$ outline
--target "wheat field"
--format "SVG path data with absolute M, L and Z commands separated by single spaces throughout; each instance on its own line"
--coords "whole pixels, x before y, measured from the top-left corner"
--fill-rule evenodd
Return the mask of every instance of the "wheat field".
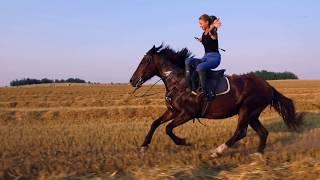
M 28 86 L 13 88 L 0 88 L 0 176 L 4 179 L 283 179 L 320 179 L 320 81 L 309 81 L 297 80 L 295 81 L 270 81 L 280 92 L 293 99 L 299 112 L 305 112 L 305 121 L 302 132 L 298 133 L 288 131 L 280 117 L 271 109 L 267 108 L 263 113 L 261 118 L 269 133 L 266 151 L 263 158 L 252 156 L 258 145 L 258 137 L 250 127 L 247 136 L 218 159 L 212 159 L 208 156 L 210 150 L 225 142 L 232 134 L 236 126 L 236 116 L 222 120 L 200 120 L 205 126 L 197 122 L 189 122 L 175 129 L 175 133 L 181 137 L 185 137 L 194 145 L 190 147 L 180 147 L 175 145 L 165 133 L 165 124 L 158 129 L 147 152 L 142 155 L 137 149 L 142 142 L 153 120 L 164 112 L 164 86 L 160 85 L 154 87 L 151 91 L 158 94 L 142 98 L 137 98 L 127 95 L 133 88 L 127 85 L 98 85 L 80 84 L 48 85 Z M 147 86 L 136 93 L 143 93 Z

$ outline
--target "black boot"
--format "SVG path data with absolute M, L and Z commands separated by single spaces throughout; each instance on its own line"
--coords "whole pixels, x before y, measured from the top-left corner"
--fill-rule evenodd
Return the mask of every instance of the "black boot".
M 211 81 L 213 89 L 212 90 L 211 94 L 212 98 L 210 99 L 214 99 L 216 96 L 216 92 L 218 80 L 214 79 L 216 80 Z
M 191 67 L 190 69 L 189 65 L 186 64 L 185 67 L 185 75 L 187 87 L 187 91 L 190 92 L 192 91 L 192 78 Z
M 197 91 L 199 90 L 197 90 L 199 87 L 199 82 L 198 73 L 195 71 L 194 70 L 191 77 L 192 81 L 192 92 L 194 95 L 198 95 Z
M 204 93 L 206 101 L 211 101 L 213 97 L 213 96 L 210 89 L 206 86 L 206 72 L 204 71 L 198 71 L 199 79 L 202 91 Z

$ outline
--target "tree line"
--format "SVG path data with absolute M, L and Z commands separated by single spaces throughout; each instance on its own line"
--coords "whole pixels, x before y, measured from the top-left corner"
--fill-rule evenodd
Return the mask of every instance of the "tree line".
M 63 79 L 57 79 L 53 80 L 45 78 L 41 79 L 24 78 L 22 79 L 17 79 L 10 82 L 10 86 L 16 86 L 27 85 L 38 84 L 55 83 L 86 83 L 86 81 L 78 78 L 69 78 L 65 80 Z
M 17 79 L 10 82 L 10 86 L 14 86 L 29 85 L 36 84 L 55 83 L 90 83 L 92 82 L 87 82 L 84 80 L 77 78 L 69 78 L 65 80 L 63 79 L 57 79 L 53 80 L 45 78 L 41 79 L 24 78 L 19 80 Z M 291 72 L 274 72 L 263 70 L 259 71 L 251 72 L 253 73 L 257 75 L 257 76 L 262 78 L 266 80 L 277 80 L 294 79 L 298 79 L 298 76 Z
M 252 73 L 256 74 L 259 77 L 264 79 L 267 80 L 278 80 L 295 79 L 299 79 L 298 76 L 291 72 L 272 72 L 264 70 L 260 70 L 262 71 L 256 71 Z

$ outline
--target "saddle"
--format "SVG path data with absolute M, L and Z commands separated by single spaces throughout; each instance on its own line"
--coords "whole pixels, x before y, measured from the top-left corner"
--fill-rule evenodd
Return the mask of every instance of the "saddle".
M 207 72 L 207 78 L 217 79 L 223 77 L 225 72 L 225 69 L 218 70 L 214 70 L 212 69 L 208 71 Z
M 230 83 L 228 77 L 224 74 L 226 69 L 216 70 L 210 69 L 212 70 L 208 70 L 206 74 L 206 86 L 212 93 L 216 95 L 216 96 L 225 94 L 229 92 L 230 90 Z M 192 79 L 194 87 L 196 87 L 197 90 L 200 86 L 199 80 L 197 72 L 194 71 L 192 75 Z

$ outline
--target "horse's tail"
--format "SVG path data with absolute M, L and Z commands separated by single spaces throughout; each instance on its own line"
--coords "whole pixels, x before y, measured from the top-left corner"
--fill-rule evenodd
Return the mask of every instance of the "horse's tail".
M 295 105 L 291 99 L 285 96 L 278 91 L 274 88 L 272 86 L 273 92 L 273 96 L 271 106 L 280 114 L 288 128 L 293 130 L 298 131 L 300 128 L 303 122 L 303 118 L 304 114 L 302 113 L 296 113 Z

